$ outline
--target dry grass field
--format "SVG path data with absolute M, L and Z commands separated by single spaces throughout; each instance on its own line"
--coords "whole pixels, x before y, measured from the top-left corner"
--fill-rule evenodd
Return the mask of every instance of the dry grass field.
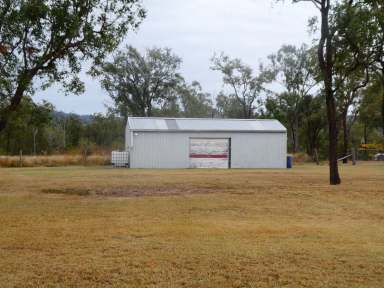
M 384 287 L 384 165 L 377 163 L 360 163 L 358 167 L 346 166 L 341 168 L 343 184 L 337 187 L 328 186 L 327 166 L 300 165 L 291 170 L 133 170 L 98 167 L 32 168 L 0 168 L 0 287 L 339 287 Z
M 44 156 L 38 155 L 40 156 L 22 156 L 21 161 L 19 156 L 0 156 L 0 167 L 53 167 L 79 165 L 106 165 L 110 163 L 110 155 L 92 155 L 85 158 L 80 155 L 50 155 Z

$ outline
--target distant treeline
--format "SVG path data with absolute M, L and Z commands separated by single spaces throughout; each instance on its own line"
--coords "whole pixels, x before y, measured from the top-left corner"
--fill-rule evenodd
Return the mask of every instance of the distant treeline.
M 0 154 L 7 155 L 15 155 L 21 153 L 29 155 L 45 155 L 61 153 L 91 154 L 95 152 L 100 153 L 106 152 L 112 149 L 122 149 L 124 141 L 124 130 L 125 126 L 123 118 L 110 114 L 96 114 L 89 116 L 82 116 L 74 114 L 68 114 L 55 111 L 53 106 L 49 102 L 44 102 L 39 104 L 33 103 L 30 98 L 24 98 L 17 114 L 13 115 L 6 128 L 0 135 Z
M 121 91 L 151 91 L 151 81 L 147 82 L 148 87 L 139 87 L 140 82 L 113 86 L 110 82 L 123 83 L 105 72 L 102 82 L 104 87 L 114 99 L 114 105 L 108 108 L 108 112 L 104 114 L 84 115 L 69 114 L 57 111 L 49 102 L 34 103 L 30 97 L 25 97 L 16 113 L 12 115 L 5 130 L 0 135 L 0 155 L 18 155 L 22 150 L 24 155 L 45 155 L 67 153 L 80 154 L 105 153 L 115 149 L 124 149 L 124 135 L 126 119 L 129 115 L 136 116 L 199 117 L 210 118 L 274 118 L 279 120 L 288 128 L 288 152 L 308 154 L 313 160 L 327 158 L 327 125 L 325 101 L 313 77 L 304 73 L 303 67 L 297 64 L 310 56 L 311 50 L 304 47 L 285 46 L 269 58 L 271 62 L 268 67 L 262 68 L 260 74 L 255 77 L 253 70 L 238 59 L 231 59 L 222 55 L 213 59 L 214 69 L 222 71 L 224 84 L 228 85 L 228 89 L 220 93 L 214 98 L 203 90 L 198 81 L 188 85 L 181 76 L 176 73 L 178 65 L 174 65 L 174 72 L 163 86 L 162 90 L 153 90 L 150 97 L 141 94 L 125 94 Z M 357 101 L 348 107 L 348 113 L 339 113 L 339 125 L 340 133 L 340 140 L 339 155 L 353 147 L 357 148 L 361 143 L 383 143 L 382 110 L 382 89 L 379 82 L 374 79 L 356 97 Z M 304 94 L 298 94 L 299 89 L 278 93 L 263 87 L 265 83 L 278 81 L 287 87 L 294 86 L 289 81 L 297 81 L 303 90 L 306 86 L 309 91 Z M 148 56 L 157 51 L 159 58 L 169 64 L 170 60 L 165 61 L 164 57 L 178 57 L 171 54 L 169 49 L 148 50 Z M 303 83 L 301 79 L 287 79 L 298 68 L 308 82 Z M 309 75 L 311 64 L 309 60 L 306 68 Z M 160 61 L 156 67 L 160 67 L 165 64 Z M 289 62 L 289 69 L 284 61 Z M 136 74 L 135 79 L 141 78 Z M 146 97 L 151 100 L 144 101 Z

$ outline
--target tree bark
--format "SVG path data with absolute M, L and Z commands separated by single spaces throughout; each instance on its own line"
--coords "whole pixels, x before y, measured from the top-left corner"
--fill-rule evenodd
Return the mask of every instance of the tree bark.
M 290 141 L 292 145 L 292 152 L 293 154 L 296 153 L 295 147 L 296 147 L 295 141 L 296 137 L 295 136 L 295 131 L 294 126 L 291 122 L 289 125 L 290 126 L 289 130 L 290 128 Z
M 293 138 L 294 136 L 294 151 L 295 153 L 299 152 L 300 148 L 299 147 L 299 132 L 298 134 L 299 126 L 299 121 L 296 116 L 296 118 L 294 122 L 294 127 L 293 129 L 294 133 Z
M 24 93 L 29 85 L 33 77 L 37 72 L 37 71 L 38 70 L 34 69 L 33 70 L 27 71 L 22 74 L 19 78 L 18 83 L 18 85 L 14 94 L 11 99 L 9 106 L 4 109 L 0 116 L 0 133 L 6 128 L 9 118 L 12 113 L 16 111 L 20 104 L 23 97 Z
M 314 149 L 313 158 L 317 165 L 320 165 L 319 159 L 318 152 L 317 148 Z
M 147 115 L 145 116 L 151 117 L 152 115 L 152 107 L 153 106 L 149 105 L 147 107 Z
M 345 157 L 348 155 L 349 141 L 349 134 L 347 122 L 347 113 L 344 112 L 342 116 L 343 135 L 343 157 Z M 348 163 L 348 158 L 344 158 L 343 161 L 344 165 Z
M 36 149 L 37 151 L 36 147 L 37 149 L 36 142 L 36 138 L 38 131 L 37 127 L 36 129 L 33 129 L 33 155 L 36 156 Z
M 12 113 L 17 110 L 17 109 L 19 106 L 23 96 L 24 91 L 16 91 L 15 95 L 12 98 L 11 103 L 0 116 L 0 133 L 7 127 L 8 121 L 11 114 Z
M 243 112 L 243 117 L 244 119 L 248 119 L 248 115 L 247 108 L 246 104 L 242 104 Z
M 321 36 L 318 49 L 318 55 L 319 65 L 323 75 L 324 83 L 324 91 L 326 98 L 329 138 L 329 155 L 330 185 L 337 185 L 341 183 L 341 180 L 339 175 L 337 157 L 337 137 L 338 135 L 337 126 L 336 107 L 333 88 L 333 51 L 332 40 L 333 36 L 330 31 L 329 26 L 329 20 L 330 0 L 322 0 L 321 5 Z
M 8 129 L 7 138 L 6 153 L 8 155 L 10 155 L 10 145 L 11 133 L 11 129 Z
M 384 137 L 384 90 L 383 88 L 381 103 L 381 112 L 382 120 L 381 118 L 382 124 L 381 122 L 382 133 Z M 383 86 L 384 88 L 384 84 L 383 82 Z
M 329 78 L 326 82 L 328 87 L 326 90 L 326 95 L 327 113 L 328 117 L 329 139 L 329 157 L 330 179 L 330 185 L 337 185 L 341 183 L 341 180 L 339 175 L 337 157 L 337 151 L 338 135 L 337 126 L 335 100 L 333 96 L 332 85 L 332 79 L 329 83 Z
M 367 125 L 364 121 L 364 144 L 368 144 L 368 134 L 367 129 Z

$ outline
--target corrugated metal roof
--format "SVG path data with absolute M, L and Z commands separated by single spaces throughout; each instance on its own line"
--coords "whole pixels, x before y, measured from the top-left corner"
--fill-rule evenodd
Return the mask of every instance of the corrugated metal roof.
M 166 118 L 144 117 L 128 117 L 128 126 L 130 130 L 137 131 L 213 131 L 222 132 L 229 131 L 236 132 L 234 131 L 243 132 L 286 132 L 286 128 L 277 120 L 257 119 L 233 119 L 199 118 Z

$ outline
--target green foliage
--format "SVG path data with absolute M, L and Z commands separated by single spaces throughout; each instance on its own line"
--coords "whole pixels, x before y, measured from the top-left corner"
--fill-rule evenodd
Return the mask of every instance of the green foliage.
M 208 93 L 204 93 L 202 87 L 198 82 L 194 81 L 191 85 L 183 85 L 179 90 L 182 114 L 183 117 L 197 117 L 204 118 L 213 116 L 213 111 L 212 102 L 210 98 L 212 96 Z
M 317 77 L 317 72 L 314 49 L 310 49 L 305 44 L 298 48 L 291 45 L 284 45 L 279 49 L 277 53 L 269 56 L 270 64 L 266 71 L 270 71 L 269 73 L 274 76 L 276 82 L 282 85 L 285 92 L 276 94 L 267 98 L 266 105 L 267 112 L 285 124 L 287 128 L 292 150 L 295 153 L 300 150 L 300 133 L 299 129 L 303 116 L 303 101 L 318 84 Z
M 96 144 L 95 143 L 90 141 L 89 138 L 81 138 L 79 142 L 79 147 L 81 154 L 84 158 L 85 161 L 87 159 L 85 158 L 89 156 L 92 154 L 95 149 Z
M 99 150 L 107 151 L 113 149 L 123 149 L 124 145 L 124 133 L 125 123 L 123 119 L 112 114 L 103 115 L 99 114 L 92 115 L 88 121 L 82 120 L 78 115 L 72 114 L 65 114 L 56 112 L 51 104 L 44 102 L 40 104 L 35 104 L 30 98 L 26 97 L 23 100 L 17 114 L 13 114 L 9 121 L 7 127 L 0 136 L 0 150 L 2 154 L 17 155 L 21 149 L 24 154 L 47 154 L 60 153 L 73 150 L 79 152 L 83 152 L 86 142 L 89 147 L 89 153 Z
M 251 118 L 255 116 L 256 103 L 260 109 L 261 104 L 261 93 L 266 90 L 264 86 L 267 83 L 271 82 L 273 79 L 273 75 L 268 71 L 264 71 L 262 65 L 260 65 L 260 73 L 255 76 L 252 68 L 244 63 L 239 59 L 233 59 L 223 54 L 212 57 L 212 70 L 221 72 L 223 79 L 223 83 L 231 89 L 231 93 L 226 96 L 227 100 L 221 102 L 227 107 L 233 106 L 231 104 L 237 102 L 241 107 L 242 113 L 239 118 Z M 226 100 L 222 96 L 220 100 Z M 223 95 L 226 93 L 222 92 L 220 93 Z M 227 109 L 223 109 L 224 112 Z
M 232 95 L 227 95 L 222 92 L 217 96 L 216 101 L 216 103 L 217 113 L 219 117 L 226 118 L 244 118 L 244 111 L 242 106 L 239 102 L 237 98 Z
M 101 78 L 103 88 L 108 92 L 114 102 L 114 106 L 111 110 L 117 113 L 126 119 L 128 115 L 133 116 L 153 116 L 176 117 L 208 117 L 212 116 L 212 105 L 209 94 L 203 92 L 201 85 L 195 81 L 190 85 L 185 82 L 183 77 L 178 72 L 182 60 L 168 48 L 163 49 L 157 48 L 147 49 L 143 56 L 137 49 L 129 46 L 126 50 L 117 52 L 114 58 L 113 62 L 106 62 L 101 65 L 98 74 Z
M 281 84 L 288 93 L 298 95 L 299 97 L 303 97 L 311 92 L 310 91 L 319 83 L 316 79 L 318 73 L 317 68 L 316 56 L 315 49 L 311 48 L 304 44 L 302 46 L 298 47 L 291 45 L 283 45 L 276 54 L 273 54 L 268 57 L 271 64 L 268 68 L 271 74 L 275 75 L 274 80 Z
M 380 131 L 382 126 L 382 101 L 382 96 L 384 93 L 384 88 L 381 84 L 381 80 L 376 78 L 371 83 L 364 91 L 362 97 L 361 106 L 360 104 L 359 122 L 368 130 L 369 134 L 375 134 L 374 131 Z M 365 135 L 364 143 L 369 143 L 369 135 Z
M 52 122 L 52 116 L 53 106 L 46 102 L 39 104 L 34 104 L 30 97 L 25 97 L 22 101 L 17 114 L 13 114 L 9 121 L 9 124 L 5 130 L 0 135 L 0 146 L 5 154 L 18 154 L 21 149 L 26 153 L 32 154 L 36 145 L 40 150 L 47 145 L 47 138 L 45 132 L 45 128 Z
M 87 126 L 88 131 L 88 135 L 92 142 L 99 147 L 106 149 L 122 150 L 124 148 L 125 130 L 125 122 L 122 118 L 112 114 L 108 114 L 105 116 L 101 114 L 94 114 L 91 118 L 91 122 Z
M 137 27 L 146 15 L 138 0 L 113 0 L 109 1 L 99 0 L 60 0 L 50 1 L 36 0 L 32 1 L 12 0 L 2 0 L 0 4 L 0 98 L 0 132 L 4 129 L 9 118 L 19 105 L 24 95 L 33 95 L 33 84 L 41 83 L 40 88 L 46 88 L 55 82 L 59 82 L 68 92 L 81 93 L 84 89 L 83 85 L 78 76 L 85 60 L 91 61 L 95 64 L 100 63 L 108 53 L 112 52 L 123 39 L 128 31 Z
M 130 115 L 135 116 L 152 116 L 154 108 L 166 105 L 174 100 L 174 92 L 183 79 L 178 72 L 181 60 L 178 56 L 174 55 L 170 49 L 165 49 L 157 48 L 147 49 L 143 56 L 136 48 L 129 46 L 123 51 L 119 51 L 115 56 L 113 62 L 105 62 L 100 65 L 98 75 L 102 78 L 101 82 L 104 89 L 109 93 L 115 104 L 115 108 L 118 113 L 126 118 Z
M 316 95 L 318 96 L 307 95 L 303 98 L 302 107 L 302 117 L 300 126 L 301 140 L 304 145 L 307 154 L 311 156 L 316 161 L 316 152 L 320 158 L 321 157 L 326 158 L 327 154 L 326 147 L 327 149 L 326 142 L 327 121 L 325 116 L 326 112 L 326 108 L 323 94 Z

